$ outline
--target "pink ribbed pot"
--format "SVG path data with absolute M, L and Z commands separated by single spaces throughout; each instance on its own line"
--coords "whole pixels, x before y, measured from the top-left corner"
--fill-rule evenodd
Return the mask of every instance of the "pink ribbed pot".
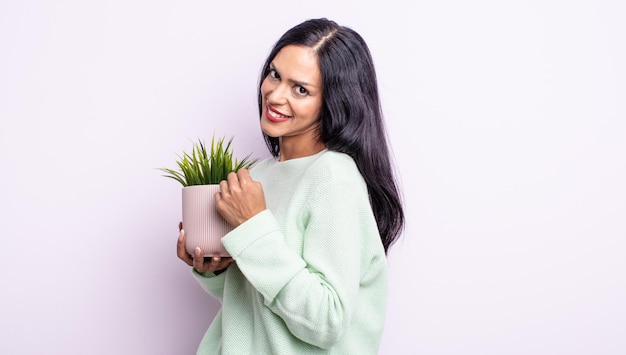
M 219 185 L 199 185 L 182 187 L 182 197 L 183 227 L 185 231 L 186 239 L 186 250 L 190 255 L 194 255 L 194 251 L 197 246 L 201 248 L 204 252 L 205 256 L 211 256 L 215 253 L 218 253 L 222 256 L 230 256 L 221 243 L 221 238 L 233 229 L 231 225 L 218 213 L 215 207 L 215 193 L 219 191 Z

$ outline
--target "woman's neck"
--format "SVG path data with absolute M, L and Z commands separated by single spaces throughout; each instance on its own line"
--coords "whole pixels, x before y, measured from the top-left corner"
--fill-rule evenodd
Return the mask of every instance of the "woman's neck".
M 283 161 L 310 156 L 318 153 L 327 148 L 324 143 L 318 139 L 314 141 L 309 144 L 302 144 L 302 142 L 293 142 L 288 139 L 281 137 L 279 141 L 280 148 L 280 152 L 279 161 Z

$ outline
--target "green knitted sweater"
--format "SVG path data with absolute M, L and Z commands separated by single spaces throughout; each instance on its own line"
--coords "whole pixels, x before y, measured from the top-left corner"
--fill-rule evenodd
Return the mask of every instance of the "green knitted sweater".
M 317 354 L 367 355 L 377 353 L 383 331 L 387 289 L 387 266 L 385 254 L 369 202 L 366 185 L 353 160 L 346 154 L 325 150 L 312 156 L 280 162 L 276 159 L 269 158 L 257 164 L 251 171 L 252 178 L 262 183 L 268 208 L 242 224 L 222 238 L 224 246 L 235 260 L 224 273 L 218 275 L 193 273 L 203 289 L 221 301 L 222 306 L 203 338 L 197 354 L 226 354 L 243 355 L 286 354 L 290 355 Z

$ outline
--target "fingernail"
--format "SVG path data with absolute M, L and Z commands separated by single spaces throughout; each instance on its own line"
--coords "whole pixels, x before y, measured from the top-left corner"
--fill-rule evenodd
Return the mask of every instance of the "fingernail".
M 213 261 L 218 262 L 220 259 L 218 256 L 213 256 Z
M 194 254 L 197 256 L 201 256 L 202 252 L 202 250 L 198 247 L 197 246 L 194 250 Z
M 179 236 L 178 240 L 180 241 L 182 240 L 184 235 L 184 231 L 182 229 L 179 234 Z

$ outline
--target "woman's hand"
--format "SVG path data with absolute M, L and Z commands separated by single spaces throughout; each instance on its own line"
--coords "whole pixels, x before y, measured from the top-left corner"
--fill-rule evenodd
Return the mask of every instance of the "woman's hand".
M 261 183 L 253 181 L 247 169 L 239 169 L 237 173 L 231 172 L 226 180 L 220 181 L 220 192 L 216 193 L 215 198 L 217 210 L 234 228 L 266 209 L 266 206 L 263 189 Z
M 188 254 L 185 248 L 185 235 L 182 222 L 179 222 L 179 236 L 177 244 L 177 256 L 188 265 L 193 267 L 198 273 L 211 272 L 218 274 L 224 271 L 229 265 L 233 261 L 233 257 L 222 257 L 217 253 L 210 257 L 204 257 L 204 252 L 198 247 L 195 248 L 193 257 Z

